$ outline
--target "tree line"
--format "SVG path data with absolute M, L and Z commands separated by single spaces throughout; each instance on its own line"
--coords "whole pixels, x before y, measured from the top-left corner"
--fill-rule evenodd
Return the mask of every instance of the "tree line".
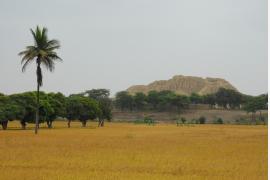
M 252 119 L 255 119 L 255 113 L 259 110 L 261 118 L 261 110 L 267 109 L 268 103 L 268 94 L 263 94 L 259 96 L 248 96 L 232 90 L 221 88 L 215 93 L 203 96 L 193 93 L 189 96 L 179 95 L 171 91 L 151 91 L 147 94 L 139 93 L 132 95 L 125 91 L 117 92 L 115 98 L 110 98 L 110 91 L 106 89 L 94 89 L 79 93 L 66 96 L 59 92 L 57 93 L 51 93 L 39 92 L 39 123 L 46 123 L 49 129 L 53 127 L 53 121 L 58 118 L 66 118 L 68 127 L 70 127 L 72 120 L 79 120 L 84 128 L 89 120 L 98 120 L 98 127 L 103 127 L 105 120 L 112 120 L 112 109 L 118 109 L 124 111 L 143 111 L 147 110 L 158 111 L 173 111 L 180 112 L 189 108 L 191 104 L 207 104 L 211 108 L 217 105 L 225 109 L 238 109 L 242 108 L 251 114 Z M 20 122 L 22 129 L 25 129 L 28 123 L 35 123 L 36 110 L 37 104 L 37 91 L 33 92 L 27 92 L 9 95 L 0 94 L 0 122 L 3 129 L 7 129 L 8 121 L 18 120 Z
M 105 118 L 106 119 L 111 121 L 112 115 L 111 111 L 112 107 L 112 102 L 109 97 L 110 93 L 108 89 L 93 89 L 77 94 L 73 94 L 67 97 L 60 92 L 56 93 L 51 93 L 39 92 L 39 123 L 46 123 L 49 129 L 53 127 L 53 121 L 59 117 L 67 119 L 69 128 L 72 120 L 79 120 L 82 124 L 83 127 L 85 127 L 88 120 L 98 120 L 98 126 L 103 127 Z M 35 123 L 36 110 L 37 104 L 37 92 L 26 92 L 18 94 L 6 95 L 0 93 L 0 122 L 3 129 L 7 129 L 8 121 L 19 120 L 21 125 L 22 129 L 25 129 L 28 123 Z
M 189 96 L 183 95 L 179 95 L 171 91 L 166 90 L 164 91 L 151 91 L 147 94 L 139 92 L 132 95 L 126 91 L 122 91 L 117 93 L 115 99 L 114 104 L 116 108 L 122 111 L 139 111 L 143 110 L 166 111 L 174 111 L 181 112 L 181 111 L 189 108 L 193 104 L 205 104 L 212 108 L 217 107 L 225 109 L 243 109 L 247 111 L 247 112 L 256 113 L 257 110 L 267 109 L 268 103 L 268 94 L 264 94 L 257 96 L 252 96 L 246 95 L 230 89 L 220 88 L 216 93 L 204 95 L 193 93 Z

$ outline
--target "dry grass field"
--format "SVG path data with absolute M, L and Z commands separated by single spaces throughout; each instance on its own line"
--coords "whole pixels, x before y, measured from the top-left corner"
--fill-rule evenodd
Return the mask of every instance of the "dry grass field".
M 41 179 L 52 180 L 66 180 L 77 179 L 81 180 L 98 179 L 109 179 L 138 180 L 145 179 L 149 180 L 184 179 L 222 179 L 227 180 L 231 179 L 240 180 L 245 180 L 252 179 L 256 180 L 267 179 L 267 126 L 219 125 L 196 125 L 192 127 L 177 127 L 176 125 L 160 124 L 153 126 L 129 124 L 127 123 L 106 123 L 104 128 L 97 128 L 95 123 L 91 123 L 85 128 L 81 128 L 79 123 L 73 123 L 70 129 L 66 128 L 66 123 L 56 122 L 54 129 L 50 129 L 42 128 L 39 135 L 34 135 L 33 129 L 23 130 L 19 130 L 19 124 L 15 122 L 9 123 L 9 130 L 4 131 L 0 129 L 0 164 L 0 180 L 18 179 L 37 180 Z

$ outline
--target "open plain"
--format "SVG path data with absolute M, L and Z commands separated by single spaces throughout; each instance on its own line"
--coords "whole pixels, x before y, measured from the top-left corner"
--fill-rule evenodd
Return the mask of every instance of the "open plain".
M 222 179 L 226 180 L 231 179 L 240 180 L 257 179 L 267 179 L 267 126 L 229 125 L 204 125 L 182 126 L 177 127 L 175 124 L 158 124 L 154 126 L 142 125 L 138 125 L 130 123 L 106 123 L 104 128 L 98 128 L 96 123 L 88 123 L 86 128 L 82 128 L 80 122 L 72 122 L 71 128 L 67 128 L 66 122 L 54 122 L 54 129 L 47 129 L 43 123 L 38 135 L 34 135 L 33 128 L 30 124 L 26 130 L 20 130 L 19 122 L 10 122 L 8 130 L 0 130 L 0 151 L 1 155 L 0 162 L 1 179 L 5 180 L 14 179 L 25 179 L 29 180 L 48 179 L 56 180 L 87 179 L 151 179 L 155 180 L 162 179 Z

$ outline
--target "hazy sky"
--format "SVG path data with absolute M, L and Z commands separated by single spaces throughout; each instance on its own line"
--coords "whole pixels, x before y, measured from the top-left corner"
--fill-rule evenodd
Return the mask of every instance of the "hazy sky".
M 149 83 L 154 80 L 168 79 L 177 74 L 207 77 L 217 77 L 224 78 L 230 82 L 241 92 L 254 95 L 267 92 L 267 0 L 127 0 L 48 0 L 44 1 L 34 0 L 0 0 L 0 92 L 8 94 L 36 89 L 35 63 L 31 64 L 25 74 L 21 72 L 20 58 L 17 54 L 33 41 L 29 30 L 37 25 L 46 26 L 49 30 L 49 38 L 55 38 L 61 41 L 62 48 L 58 51 L 64 62 L 57 64 L 54 73 L 44 72 L 44 85 L 41 90 L 48 91 L 60 91 L 66 94 L 74 93 L 94 88 L 106 88 L 111 89 L 112 93 L 125 89 L 132 85 Z

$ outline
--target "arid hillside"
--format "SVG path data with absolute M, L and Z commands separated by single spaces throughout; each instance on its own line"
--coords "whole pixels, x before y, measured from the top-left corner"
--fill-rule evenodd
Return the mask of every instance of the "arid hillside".
M 172 78 L 168 80 L 163 80 L 155 81 L 147 85 L 135 85 L 128 88 L 127 91 L 132 94 L 134 94 L 137 92 L 142 92 L 146 94 L 150 91 L 153 90 L 160 91 L 165 90 L 169 90 L 173 91 L 178 94 L 186 95 L 190 95 L 192 92 L 197 93 L 201 95 L 209 94 L 217 92 L 219 88 L 223 88 L 236 90 L 237 91 L 238 90 L 227 81 L 223 79 L 219 78 L 211 78 L 207 77 L 207 78 L 196 77 L 190 76 L 177 75 Z

